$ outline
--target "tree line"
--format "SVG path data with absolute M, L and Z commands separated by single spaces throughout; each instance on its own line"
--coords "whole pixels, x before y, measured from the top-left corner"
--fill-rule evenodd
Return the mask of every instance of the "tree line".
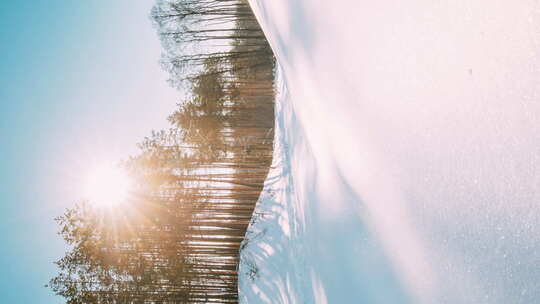
M 274 56 L 246 0 L 158 0 L 150 12 L 164 49 L 162 65 L 170 74 L 170 84 L 188 92 L 175 111 L 168 118 L 171 128 L 153 133 L 139 144 L 140 152 L 123 162 L 123 166 L 133 177 L 137 186 L 121 210 L 98 209 L 87 202 L 81 202 L 57 218 L 61 235 L 71 249 L 57 263 L 59 272 L 47 285 L 70 304 L 89 303 L 234 303 L 238 302 L 237 279 L 238 252 L 271 162 L 274 118 Z

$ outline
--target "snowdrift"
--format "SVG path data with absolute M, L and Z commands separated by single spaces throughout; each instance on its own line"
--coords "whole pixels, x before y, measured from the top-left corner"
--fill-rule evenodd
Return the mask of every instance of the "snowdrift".
M 275 52 L 282 71 L 281 95 L 277 104 L 274 162 L 241 250 L 239 273 L 240 300 L 245 303 L 535 303 L 540 297 L 540 45 L 540 4 L 535 1 L 369 1 L 251 0 L 251 4 Z

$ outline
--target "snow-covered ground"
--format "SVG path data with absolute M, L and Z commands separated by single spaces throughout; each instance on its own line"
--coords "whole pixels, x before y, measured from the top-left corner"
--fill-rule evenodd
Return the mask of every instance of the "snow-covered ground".
M 375 1 L 251 0 L 252 5 L 275 52 L 282 70 L 282 88 L 276 115 L 276 146 L 274 162 L 241 253 L 239 289 L 242 303 L 534 303 L 540 298 L 540 91 L 540 2 L 531 0 Z

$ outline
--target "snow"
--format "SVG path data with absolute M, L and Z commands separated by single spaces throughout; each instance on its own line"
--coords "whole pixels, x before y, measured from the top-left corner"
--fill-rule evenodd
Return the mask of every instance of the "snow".
M 363 1 L 251 0 L 251 4 L 275 52 L 282 72 L 281 93 L 276 108 L 276 134 L 274 162 L 241 251 L 239 287 L 242 303 L 534 303 L 540 296 L 540 98 L 540 3 L 531 0 L 515 1 Z

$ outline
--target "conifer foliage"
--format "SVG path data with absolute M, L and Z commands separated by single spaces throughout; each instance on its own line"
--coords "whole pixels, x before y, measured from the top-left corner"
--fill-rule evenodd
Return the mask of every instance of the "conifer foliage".
M 139 144 L 140 152 L 123 164 L 136 181 L 137 187 L 128 201 L 116 208 L 99 209 L 86 202 L 79 203 L 57 218 L 61 235 L 71 249 L 57 263 L 60 273 L 50 281 L 49 286 L 55 293 L 64 297 L 69 304 L 90 303 L 234 303 L 238 301 L 237 288 L 238 251 L 270 165 L 272 153 L 274 86 L 274 59 L 270 48 L 246 0 L 158 0 L 151 13 L 164 48 L 163 66 L 170 72 L 170 83 L 189 92 L 169 117 L 170 129 L 152 133 Z

